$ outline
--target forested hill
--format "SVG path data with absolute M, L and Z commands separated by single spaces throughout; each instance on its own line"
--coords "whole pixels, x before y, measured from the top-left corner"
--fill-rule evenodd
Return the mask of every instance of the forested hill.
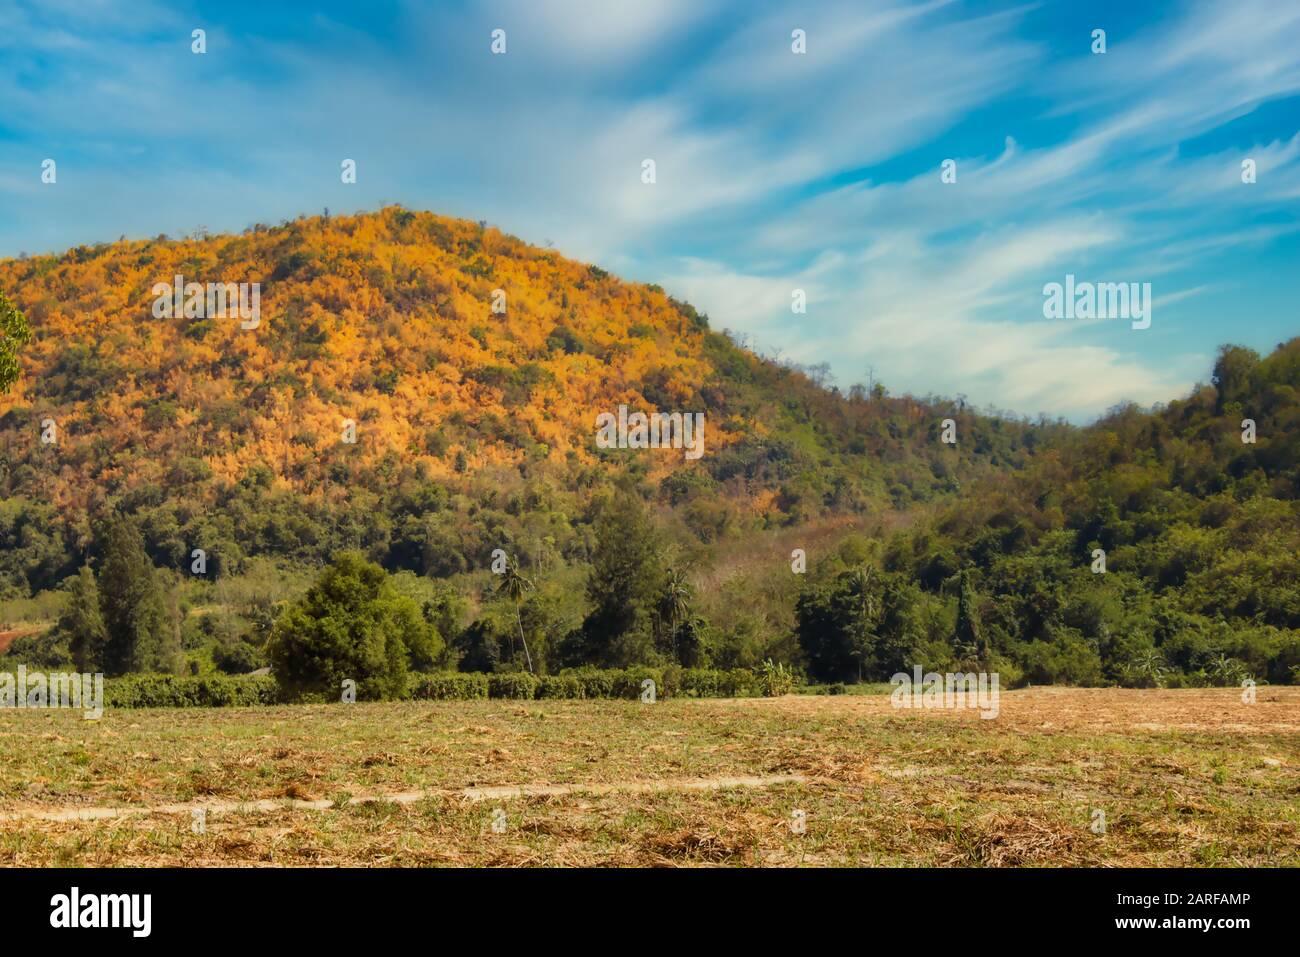
M 0 288 L 27 317 L 34 337 L 22 354 L 23 376 L 0 404 L 0 597 L 21 596 L 54 586 L 98 553 L 97 520 L 114 511 L 134 516 L 155 564 L 184 571 L 194 548 L 206 549 L 215 575 L 237 573 L 254 555 L 314 567 L 339 548 L 356 548 L 390 569 L 442 577 L 485 566 L 494 547 L 507 547 L 529 567 L 584 562 L 590 551 L 589 503 L 625 475 L 665 523 L 702 547 L 772 528 L 793 528 L 838 517 L 873 517 L 951 496 L 988 476 L 1023 469 L 1045 444 L 1062 441 L 1071 431 L 1063 425 L 976 414 L 957 401 L 890 397 L 884 388 L 826 388 L 820 377 L 762 359 L 709 328 L 707 318 L 653 286 L 632 284 L 480 224 L 392 207 L 359 216 L 307 218 L 229 236 L 127 240 L 0 262 Z M 705 454 L 694 462 L 676 450 L 598 449 L 595 417 L 622 404 L 631 411 L 705 413 Z M 261 284 L 258 322 L 157 308 L 155 285 L 185 282 Z M 957 445 L 939 441 L 945 418 L 956 421 Z
M 1244 679 L 1296 681 L 1300 661 L 1300 339 L 1262 357 L 1242 347 L 1223 348 L 1205 386 L 1156 410 L 1122 407 L 1086 429 L 977 413 L 958 400 L 890 396 L 884 386 L 834 388 L 823 371 L 789 368 L 742 349 L 689 305 L 484 226 L 395 208 L 353 217 L 303 219 L 234 236 L 126 241 L 0 263 L 0 289 L 27 318 L 33 337 L 18 353 L 22 376 L 0 403 L 0 597 L 39 633 L 14 643 L 31 662 L 65 662 L 94 618 L 96 575 L 115 582 L 98 603 L 110 613 L 125 569 L 148 588 L 149 634 L 167 668 L 246 670 L 266 661 L 270 629 L 334 553 L 351 550 L 323 579 L 380 581 L 382 564 L 440 637 L 438 667 L 486 670 L 665 663 L 755 668 L 770 657 L 825 682 L 883 678 L 917 664 L 998 671 L 1004 683 L 1234 684 Z M 597 418 L 620 410 L 703 416 L 703 451 L 601 447 Z M 256 317 L 220 310 L 243 283 L 258 283 Z M 486 571 L 497 548 L 513 561 L 514 598 Z M 136 618 L 124 617 L 124 647 L 133 647 Z M 201 574 L 190 564 L 196 548 L 207 554 Z M 206 284 L 192 301 L 183 284 Z
M 991 479 L 931 520 L 893 538 L 881 558 L 885 572 L 939 600 L 961 586 L 970 590 L 981 628 L 971 642 L 1002 656 L 1015 674 L 1036 682 L 1162 684 L 1179 679 L 1224 684 L 1250 677 L 1286 682 L 1300 680 L 1300 342 L 1299 338 L 1280 344 L 1267 358 L 1240 347 L 1223 347 L 1208 384 L 1154 412 L 1125 407 L 1065 439 L 1021 474 Z

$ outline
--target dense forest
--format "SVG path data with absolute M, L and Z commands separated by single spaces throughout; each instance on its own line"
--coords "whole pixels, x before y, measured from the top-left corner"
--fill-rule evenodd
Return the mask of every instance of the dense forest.
M 27 320 L 32 336 L 14 351 L 22 374 L 0 402 L 0 628 L 17 635 L 0 663 L 78 664 L 110 671 L 244 672 L 268 663 L 310 685 L 300 666 L 340 620 L 376 640 L 368 655 L 414 670 L 537 670 L 639 664 L 754 668 L 771 659 L 820 682 L 879 680 L 902 668 L 980 664 L 1017 683 L 1165 685 L 1295 681 L 1300 664 L 1300 338 L 1267 355 L 1225 346 L 1205 385 L 1159 409 L 1119 408 L 1088 428 L 970 408 L 963 398 L 893 396 L 879 382 L 838 388 L 826 373 L 756 356 L 686 303 L 478 224 L 390 207 L 370 215 L 305 218 L 232 236 L 123 241 L 0 262 L 0 291 Z M 705 414 L 705 455 L 695 462 L 673 449 L 599 448 L 595 418 L 618 407 Z M 172 280 L 261 283 L 261 322 L 250 330 L 235 319 L 155 316 L 152 288 Z

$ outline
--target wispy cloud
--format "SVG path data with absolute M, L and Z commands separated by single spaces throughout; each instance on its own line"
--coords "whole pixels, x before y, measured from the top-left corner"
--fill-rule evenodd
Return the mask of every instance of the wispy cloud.
M 1048 5 L 937 2 L 873 4 L 662 0 L 652 3 L 545 0 L 358 8 L 340 3 L 300 18 L 239 0 L 218 9 L 108 1 L 19 3 L 0 8 L 0 248 L 11 255 L 130 235 L 241 227 L 329 207 L 343 211 L 394 201 L 489 221 L 689 298 L 716 320 L 801 363 L 830 362 L 842 383 L 860 378 L 867 364 L 894 389 L 968 394 L 977 403 L 1084 419 L 1125 398 L 1151 403 L 1187 389 L 1218 342 L 1232 335 L 1264 347 L 1295 332 L 1293 317 L 1278 312 L 1286 261 L 1295 264 L 1300 186 L 1300 12 L 1253 0 L 1183 3 L 1141 22 L 1127 4 L 1099 5 L 1089 15 L 1110 30 L 1107 54 L 1094 57 L 1068 17 Z M 1152 328 L 1043 320 L 1041 286 L 1070 272 L 1098 280 L 1153 282 L 1157 313 Z M 1220 319 L 1225 299 L 1253 321 L 1225 330 Z M 344 157 L 358 160 L 359 183 L 343 187 L 337 173 Z M 59 185 L 39 184 L 42 158 L 59 159 Z M 207 29 L 209 54 L 190 53 L 190 30 Z M 809 313 L 790 313 L 791 289 L 807 290 Z M 508 54 L 491 55 L 492 29 L 507 30 Z M 956 160 L 957 183 L 940 182 L 942 160 Z M 806 31 L 807 54 L 791 52 L 792 30 Z M 657 164 L 653 187 L 639 179 L 644 158 Z M 1240 181 L 1244 158 L 1255 161 L 1257 183 Z

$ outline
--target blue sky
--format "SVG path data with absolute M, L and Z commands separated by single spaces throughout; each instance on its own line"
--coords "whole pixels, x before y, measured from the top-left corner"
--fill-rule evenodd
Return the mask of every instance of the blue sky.
M 1086 421 L 1119 401 L 1166 402 L 1207 377 L 1218 344 L 1232 340 L 1265 351 L 1300 331 L 1295 288 L 1300 256 L 1300 3 L 1245 0 L 1182 3 L 782 2 L 707 0 L 528 0 L 520 2 L 294 4 L 68 0 L 0 5 L 0 255 L 57 251 L 82 243 L 193 230 L 232 231 L 305 213 L 373 209 L 386 201 L 479 220 L 638 280 L 659 283 L 765 353 L 805 364 L 828 362 L 839 385 L 865 380 L 869 370 L 895 392 L 965 394 L 977 405 Z M 1045 320 L 1042 287 L 1070 273 L 1080 280 L 1152 283 L 1152 327 L 1135 331 L 1126 320 Z M 358 183 L 340 183 L 342 159 L 358 161 Z M 41 161 L 56 159 L 58 183 L 41 184 Z M 207 30 L 207 54 L 190 53 L 193 29 Z M 791 313 L 791 291 L 806 290 L 807 314 Z M 807 54 L 791 53 L 791 30 L 806 31 Z M 492 55 L 490 33 L 506 30 L 507 53 Z M 642 159 L 656 160 L 657 183 L 641 183 Z M 1257 183 L 1240 182 L 1244 158 L 1256 161 Z M 1106 30 L 1106 54 L 1091 52 L 1093 29 Z M 940 182 L 943 160 L 956 160 L 957 182 Z

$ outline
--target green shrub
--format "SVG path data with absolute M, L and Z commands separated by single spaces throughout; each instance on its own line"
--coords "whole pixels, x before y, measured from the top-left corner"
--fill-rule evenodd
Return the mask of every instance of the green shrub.
M 237 676 L 211 675 L 192 677 L 156 674 L 133 674 L 105 680 L 105 708 L 192 707 L 245 707 L 276 704 L 281 700 L 277 683 L 271 676 Z
M 406 697 L 417 700 L 546 699 L 640 699 L 643 680 L 655 680 L 657 697 L 751 697 L 763 693 L 763 681 L 750 670 L 679 669 L 666 674 L 663 668 L 635 667 L 625 670 L 587 668 L 541 678 L 521 671 L 496 674 L 447 672 L 409 674 Z M 132 674 L 105 680 L 105 708 L 192 707 L 245 707 L 283 703 L 284 699 L 273 676 L 207 674 L 200 676 L 180 676 L 161 674 Z M 297 696 L 294 700 L 305 703 L 332 703 L 340 696 L 321 692 Z
M 537 695 L 538 699 L 580 699 L 584 697 L 584 690 L 583 685 L 575 675 L 569 674 L 542 676 L 538 682 Z
M 1016 649 L 1017 659 L 1013 664 L 1020 666 L 1023 678 L 1034 684 L 1060 684 L 1093 687 L 1103 684 L 1101 661 L 1097 651 L 1075 635 L 1063 634 L 1051 643 L 1036 639 Z M 1006 681 L 1007 687 L 1019 682 Z
M 792 670 L 780 663 L 774 663 L 771 659 L 767 659 L 760 668 L 759 677 L 759 686 L 764 697 L 776 697 L 789 694 L 795 689 L 796 679 Z
M 659 696 L 671 698 L 681 696 L 683 677 L 686 669 L 677 663 L 669 663 L 661 668 L 662 683 L 658 691 Z
M 488 698 L 520 699 L 527 700 L 532 699 L 536 696 L 538 688 L 538 680 L 534 675 L 523 672 L 508 672 L 488 675 Z
M 235 675 L 246 674 L 265 665 L 265 654 L 242 640 L 227 644 L 218 642 L 212 649 L 212 660 L 217 669 L 226 674 Z
M 6 669 L 12 671 L 20 662 L 33 670 L 64 672 L 76 670 L 74 659 L 70 653 L 68 636 L 56 627 L 41 633 L 23 635 L 14 639 L 5 655 Z
M 560 675 L 573 677 L 579 684 L 582 691 L 581 697 L 589 699 L 599 699 L 613 697 L 613 689 L 617 678 L 623 672 L 613 669 L 582 668 L 564 671 Z
M 738 668 L 725 672 L 726 678 L 723 684 L 723 696 L 735 698 L 760 696 L 761 690 L 758 679 L 754 672 L 746 668 Z
M 489 683 L 487 675 L 478 673 L 465 673 L 447 672 L 446 673 L 418 674 L 411 677 L 410 697 L 421 700 L 462 700 L 485 699 L 489 696 Z
M 682 697 L 703 698 L 716 698 L 724 696 L 724 684 L 726 677 L 726 672 L 713 669 L 684 669 L 681 676 L 679 692 Z
M 1025 678 L 1024 671 L 1010 659 L 1002 655 L 994 653 L 990 658 L 987 668 L 988 672 L 998 674 L 1000 688 L 1005 689 L 1019 688 L 1025 684 Z
M 757 696 L 760 692 L 759 683 L 753 672 L 748 669 L 721 670 L 717 669 L 683 669 L 679 678 L 677 694 L 687 697 L 704 698 L 728 698 Z
M 656 699 L 668 697 L 662 669 L 645 666 L 634 666 L 616 673 L 612 684 L 610 696 L 617 698 L 640 699 L 643 691 L 642 686 L 647 679 L 654 682 Z
M 750 697 L 758 694 L 759 688 L 754 673 L 746 669 L 721 670 L 717 669 L 684 669 L 679 680 L 678 694 L 685 697 L 710 698 Z

